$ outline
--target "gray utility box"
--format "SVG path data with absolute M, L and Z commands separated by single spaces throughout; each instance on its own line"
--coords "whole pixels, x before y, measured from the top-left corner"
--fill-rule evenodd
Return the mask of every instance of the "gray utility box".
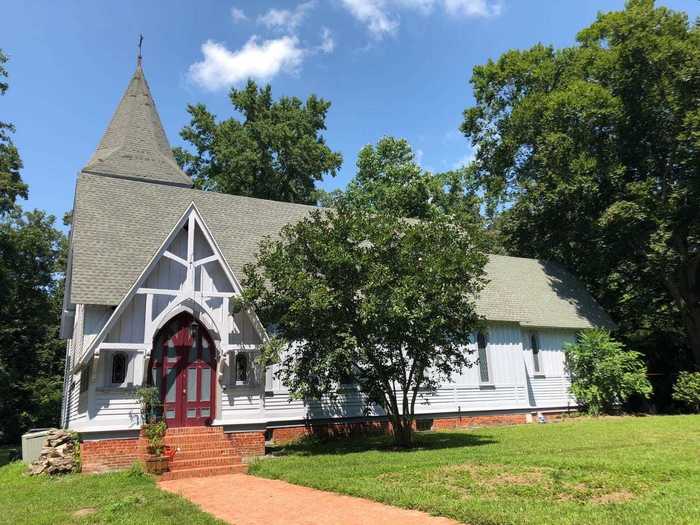
M 32 429 L 22 436 L 22 459 L 25 463 L 30 464 L 38 458 L 44 445 L 47 436 L 52 429 Z

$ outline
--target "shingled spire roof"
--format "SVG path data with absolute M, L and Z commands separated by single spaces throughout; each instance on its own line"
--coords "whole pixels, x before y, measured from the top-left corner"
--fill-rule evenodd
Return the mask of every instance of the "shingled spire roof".
M 144 75 L 140 55 L 135 72 L 96 151 L 83 171 L 100 175 L 138 180 L 185 187 L 193 187 L 192 179 L 177 166 Z

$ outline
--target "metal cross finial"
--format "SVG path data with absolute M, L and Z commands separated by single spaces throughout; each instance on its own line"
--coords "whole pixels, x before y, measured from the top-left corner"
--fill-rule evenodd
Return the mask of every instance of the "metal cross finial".
M 138 55 L 137 57 L 138 63 L 140 66 L 142 59 L 142 48 L 143 36 L 141 33 L 139 37 L 138 50 Z

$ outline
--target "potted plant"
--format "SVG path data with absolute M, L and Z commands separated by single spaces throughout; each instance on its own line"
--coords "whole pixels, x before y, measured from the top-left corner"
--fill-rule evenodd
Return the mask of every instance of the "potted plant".
M 138 395 L 141 403 L 142 419 L 144 423 L 142 426 L 142 435 L 148 440 L 147 447 L 147 455 L 144 460 L 146 472 L 153 474 L 159 475 L 169 470 L 168 465 L 169 455 L 165 453 L 168 447 L 165 446 L 164 439 L 167 428 L 165 421 L 160 420 L 159 415 L 159 409 L 161 405 L 159 393 L 157 387 L 143 387 L 138 390 Z
M 143 434 L 148 440 L 147 450 L 148 454 L 145 459 L 145 468 L 147 473 L 159 475 L 168 471 L 168 456 L 164 454 L 165 449 L 164 438 L 167 427 L 164 421 L 150 422 L 142 427 Z

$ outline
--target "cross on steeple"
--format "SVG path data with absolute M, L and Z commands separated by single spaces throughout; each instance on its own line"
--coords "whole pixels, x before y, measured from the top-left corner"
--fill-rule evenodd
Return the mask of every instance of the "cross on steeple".
M 138 47 L 138 52 L 137 61 L 138 65 L 141 65 L 142 59 L 142 49 L 143 35 L 141 34 L 140 33 Z

